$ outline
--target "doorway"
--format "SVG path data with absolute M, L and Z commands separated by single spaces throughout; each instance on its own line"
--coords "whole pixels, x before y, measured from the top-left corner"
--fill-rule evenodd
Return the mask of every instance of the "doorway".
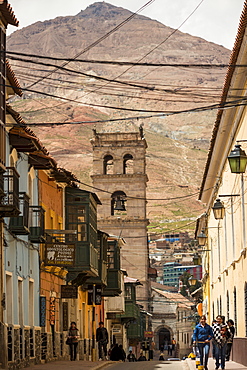
M 159 350 L 164 351 L 162 350 L 167 349 L 167 345 L 171 343 L 171 335 L 170 331 L 166 328 L 161 328 L 163 329 L 160 329 L 158 334 L 159 342 Z

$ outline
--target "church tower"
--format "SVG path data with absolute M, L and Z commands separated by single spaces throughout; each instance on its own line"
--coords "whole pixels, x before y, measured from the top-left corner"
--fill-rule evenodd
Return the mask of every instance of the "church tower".
M 149 263 L 147 233 L 147 229 L 148 221 L 146 217 L 146 188 L 148 179 L 146 173 L 146 162 L 145 157 L 147 144 L 143 134 L 143 130 L 141 126 L 138 132 L 131 132 L 99 133 L 94 129 L 94 136 L 91 141 L 93 148 L 93 173 L 92 178 L 96 193 L 101 201 L 102 205 L 98 207 L 98 229 L 115 236 L 123 238 L 126 242 L 121 251 L 122 261 L 122 268 L 126 270 L 129 277 L 138 279 L 143 284 L 137 287 L 137 302 L 148 309 L 149 286 L 148 281 L 148 269 Z

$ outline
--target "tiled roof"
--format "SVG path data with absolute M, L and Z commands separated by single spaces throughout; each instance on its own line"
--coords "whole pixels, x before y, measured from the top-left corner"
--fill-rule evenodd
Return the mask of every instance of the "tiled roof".
M 246 30 L 247 22 L 247 0 L 245 0 L 242 13 L 240 19 L 240 21 L 237 34 L 232 52 L 230 58 L 228 70 L 226 75 L 222 93 L 220 104 L 224 104 L 226 101 L 232 77 L 235 70 L 234 64 L 236 64 L 242 44 Z M 199 199 L 201 199 L 203 192 L 204 185 L 207 177 L 207 174 L 212 156 L 215 143 L 223 111 L 221 108 L 218 112 L 215 124 L 213 130 L 208 156 L 205 168 L 202 182 L 200 190 Z
M 8 24 L 14 25 L 12 26 L 17 26 L 19 25 L 19 21 L 16 18 L 13 11 L 11 6 L 8 2 L 7 0 L 0 0 L 0 11 L 2 15 L 1 19 L 2 18 L 4 18 L 6 26 Z
M 10 64 L 8 60 L 6 60 L 6 69 L 7 79 L 8 79 L 10 84 L 15 92 L 20 96 L 24 95 L 23 94 L 21 88 L 21 87 Z
M 10 114 L 19 125 L 13 125 L 9 131 L 10 139 L 13 145 L 17 151 L 23 151 L 29 152 L 30 162 L 38 169 L 51 169 L 53 174 L 55 178 L 70 185 L 70 186 L 77 187 L 76 183 L 78 181 L 75 175 L 71 172 L 63 168 L 57 167 L 57 164 L 55 160 L 49 153 L 45 147 L 36 135 L 25 123 L 20 114 L 13 109 L 9 104 L 6 104 L 6 109 L 8 114 Z
M 161 290 L 154 288 L 152 288 L 154 291 L 172 302 L 177 304 L 179 308 L 183 308 L 182 307 L 186 308 L 190 308 L 195 304 L 189 300 L 181 294 L 179 293 L 175 293 Z

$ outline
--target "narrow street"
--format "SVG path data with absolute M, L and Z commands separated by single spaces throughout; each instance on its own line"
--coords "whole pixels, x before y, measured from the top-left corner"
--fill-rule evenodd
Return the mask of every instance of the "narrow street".
M 176 370 L 185 369 L 186 364 L 182 361 L 161 361 L 163 362 L 155 361 L 145 361 L 143 362 L 130 362 L 132 363 L 127 362 L 114 364 L 106 368 L 113 370 L 129 370 L 133 369 L 138 370 L 154 370 L 152 369 L 159 370 L 159 369 Z

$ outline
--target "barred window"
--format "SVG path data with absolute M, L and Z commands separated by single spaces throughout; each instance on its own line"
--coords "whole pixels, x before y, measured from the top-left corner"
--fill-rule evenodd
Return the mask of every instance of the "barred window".
M 230 315 L 230 310 L 229 305 L 230 307 L 229 300 L 229 293 L 227 290 L 227 319 L 229 319 Z

